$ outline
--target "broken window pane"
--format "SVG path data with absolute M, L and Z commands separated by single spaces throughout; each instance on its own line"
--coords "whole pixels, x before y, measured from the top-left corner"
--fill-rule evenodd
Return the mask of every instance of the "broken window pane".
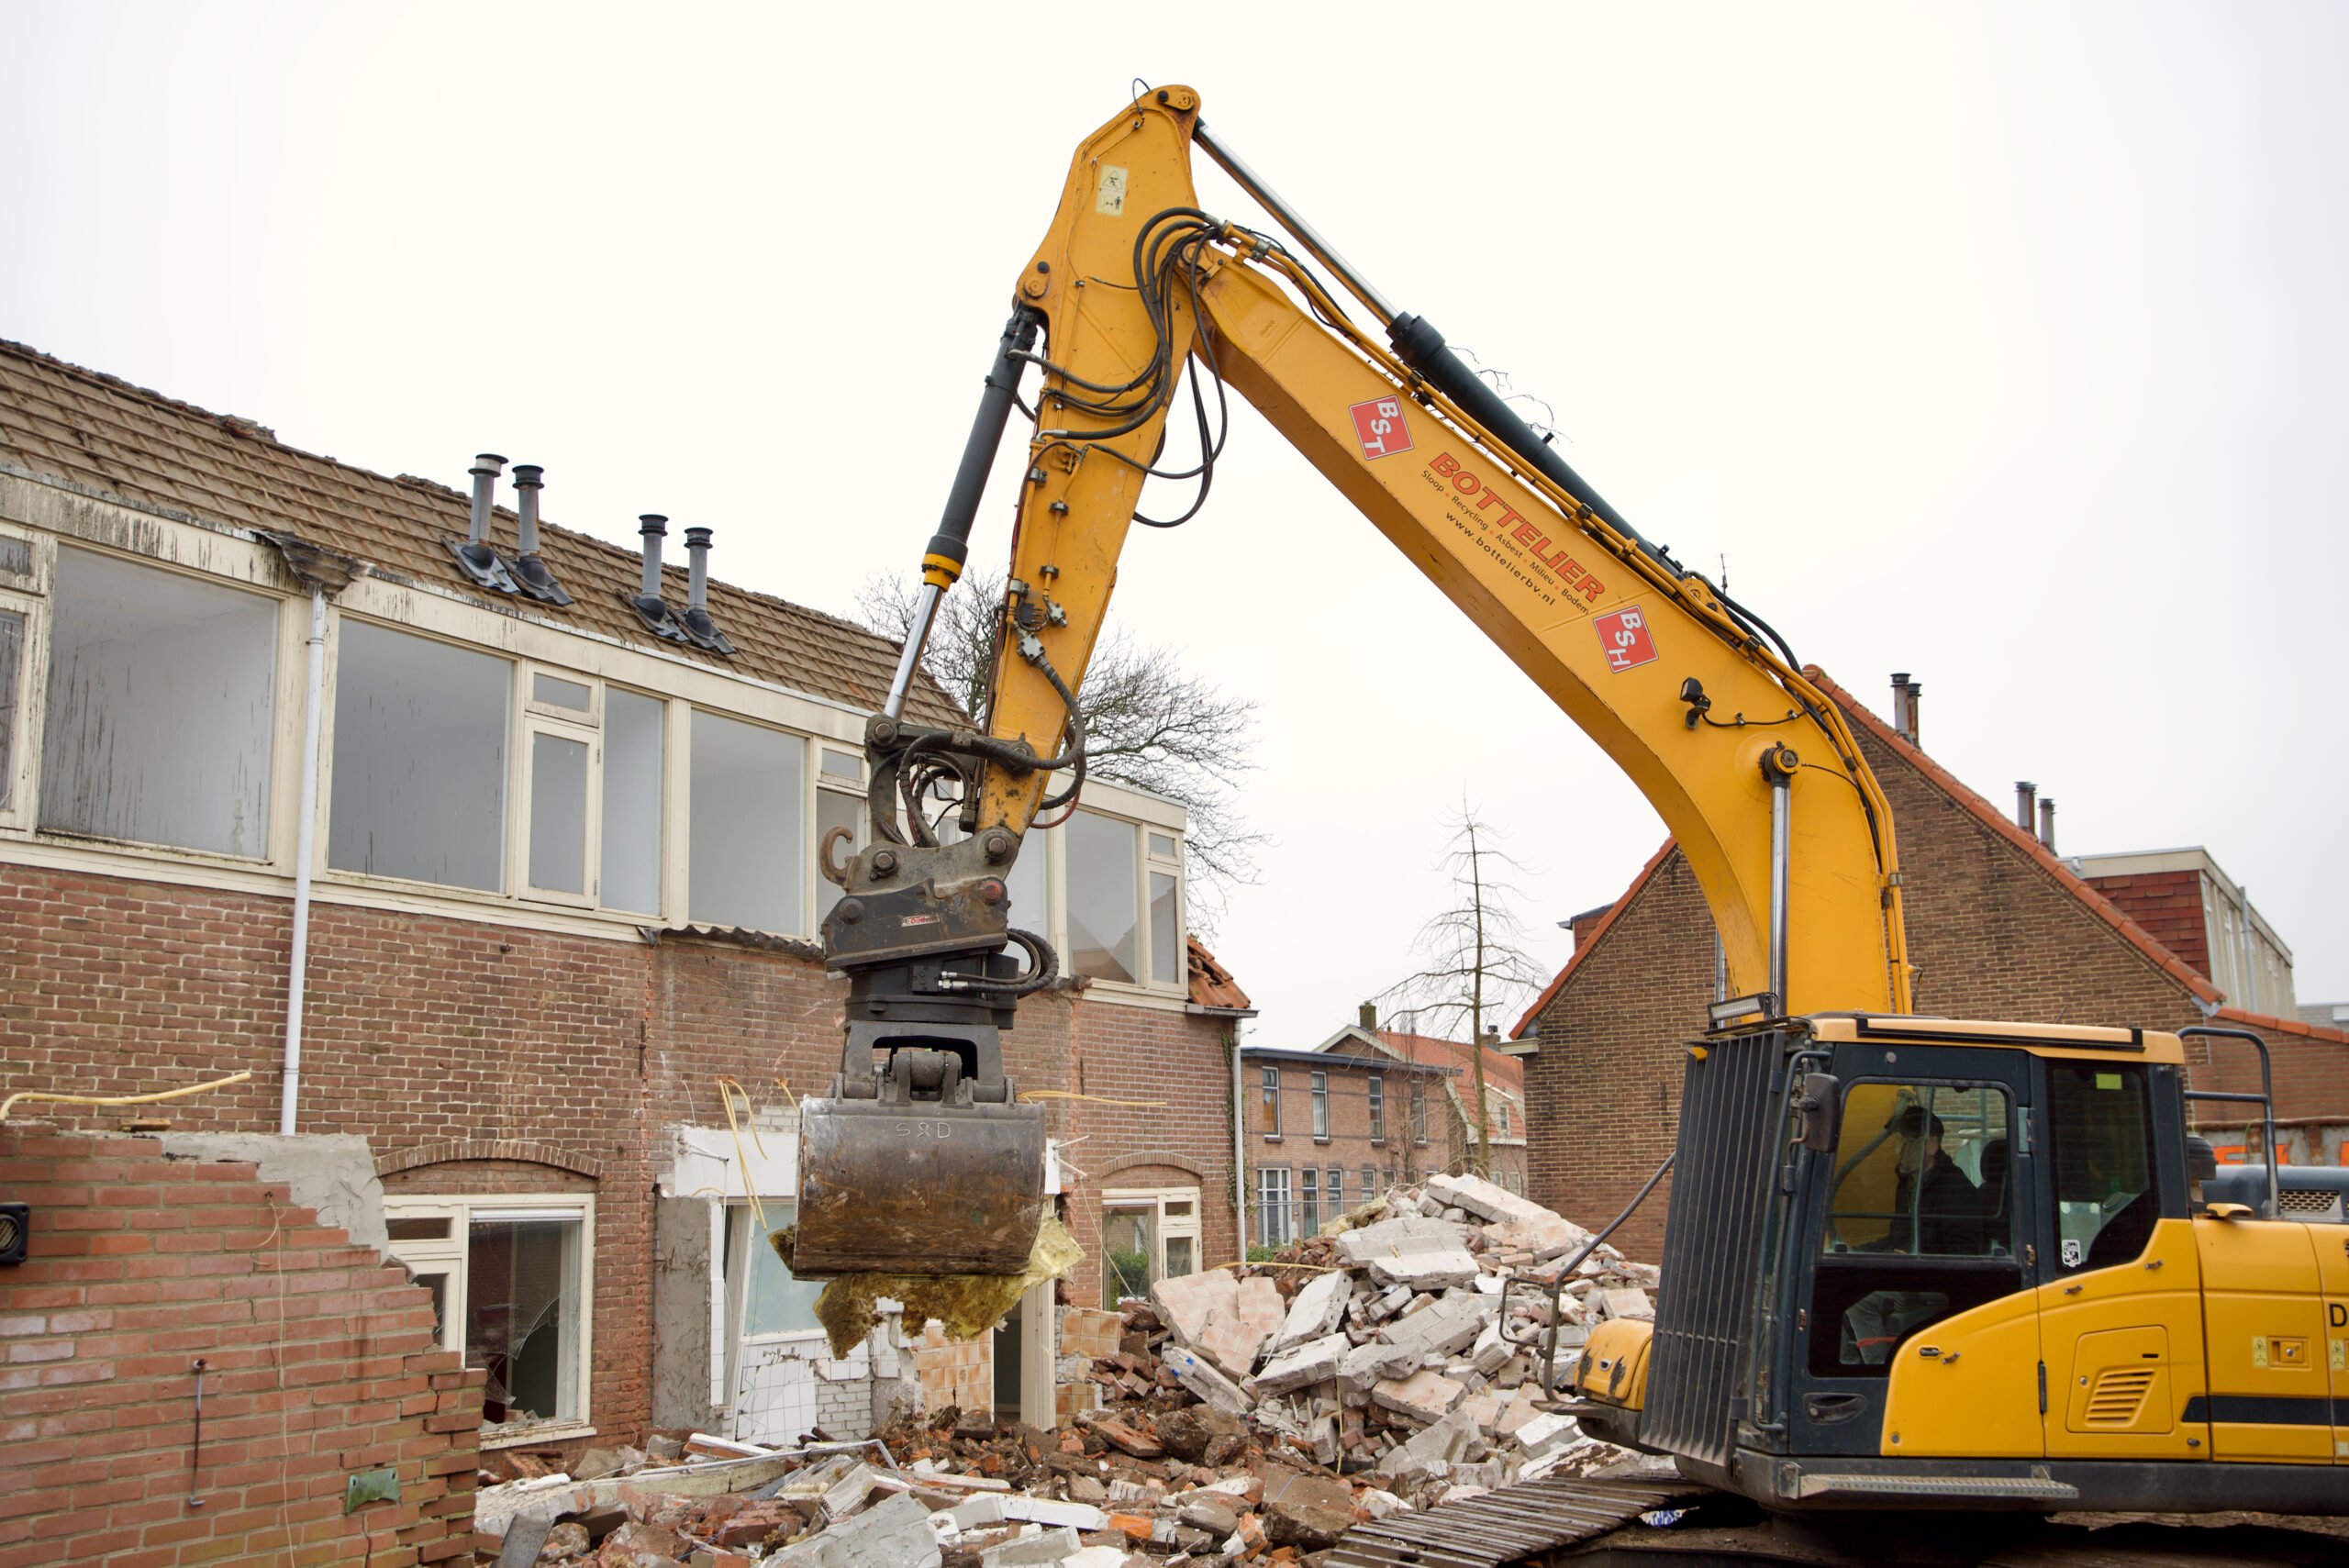
M 592 691 L 587 685 L 543 673 L 533 673 L 532 699 L 536 704 L 561 708 L 585 715 L 592 711 Z
M 585 893 L 586 803 L 590 749 L 583 740 L 535 730 L 531 735 L 531 768 L 529 884 L 534 889 L 578 895 Z
M 742 1334 L 747 1337 L 819 1332 L 814 1306 L 826 1282 L 797 1280 L 782 1262 L 768 1235 L 754 1229 L 747 1240 L 749 1258 L 743 1311 Z M 793 1206 L 770 1202 L 763 1207 L 769 1226 L 777 1231 L 792 1224 Z M 736 1217 L 747 1224 L 750 1215 L 745 1206 Z
M 606 907 L 649 913 L 659 911 L 662 852 L 662 745 L 665 706 L 661 700 L 614 688 L 606 689 L 600 873 L 601 902 Z
M 817 844 L 820 847 L 833 827 L 846 828 L 851 835 L 846 850 L 834 853 L 835 864 L 843 862 L 864 843 L 864 825 L 868 815 L 864 797 L 828 790 L 818 793 Z M 819 922 L 844 895 L 844 889 L 819 876 L 817 884 L 817 915 Z
M 279 604 L 278 600 L 67 547 L 58 551 L 38 821 L 40 828 L 260 858 L 268 853 L 268 794 Z
M 689 910 L 692 922 L 802 935 L 805 902 L 804 822 L 805 743 L 801 739 L 698 709 L 691 716 Z
M 1152 982 L 1157 985 L 1169 986 L 1183 983 L 1186 977 L 1182 958 L 1183 934 L 1176 894 L 1177 879 L 1173 875 L 1153 871 L 1150 873 L 1152 937 Z
M 470 1227 L 465 1314 L 465 1363 L 488 1371 L 484 1396 L 484 1424 L 573 1419 L 578 1415 L 582 1306 L 581 1251 L 583 1218 L 577 1214 L 475 1211 Z
M 1096 980 L 1131 982 L 1139 980 L 1139 891 L 1136 879 L 1137 832 L 1133 825 L 1080 810 L 1067 822 L 1067 923 L 1073 972 Z
M 25 617 L 19 611 L 0 612 L 0 811 L 13 807 L 17 752 L 16 738 L 19 706 Z
M 502 891 L 510 667 L 503 659 L 346 617 L 341 623 L 335 699 L 328 861 L 331 869 L 492 891 Z

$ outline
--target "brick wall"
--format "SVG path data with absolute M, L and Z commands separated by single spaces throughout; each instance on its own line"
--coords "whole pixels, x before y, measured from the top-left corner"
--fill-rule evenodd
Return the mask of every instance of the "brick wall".
M 442 1562 L 469 1551 L 483 1374 L 432 1347 L 430 1300 L 398 1270 L 259 1181 L 252 1165 L 166 1159 L 154 1140 L 57 1131 L 36 1125 L 0 1127 L 0 1194 L 34 1206 L 29 1261 L 0 1273 L 0 1568 L 103 1561 L 130 1568 L 203 1562 L 275 1561 L 386 1567 Z M 387 1465 L 397 1471 L 399 1496 L 343 1514 L 348 1474 Z M 195 1360 L 206 1361 L 201 1451 L 195 1450 Z
M 2200 871 L 2177 871 L 2087 877 L 2086 881 L 2195 971 L 2208 975 L 2210 965 Z
M 807 956 L 688 939 L 644 945 L 319 903 L 314 906 L 301 1102 L 302 1130 L 367 1135 L 394 1193 L 596 1192 L 593 1411 L 604 1440 L 641 1440 L 650 1418 L 652 1189 L 663 1128 L 725 1125 L 715 1079 L 732 1075 L 763 1105 L 827 1089 L 839 1067 L 842 986 Z M 250 1084 L 173 1103 L 165 1111 L 182 1131 L 275 1130 L 290 924 L 284 899 L 0 864 L 0 917 L 12 944 L 0 996 L 0 1084 L 132 1094 L 250 1069 Z M 1006 1048 L 1019 1084 L 1144 1104 L 1044 1101 L 1050 1131 L 1071 1146 L 1066 1221 L 1089 1255 L 1071 1286 L 1072 1299 L 1091 1306 L 1098 1296 L 1099 1200 L 1085 1181 L 1120 1162 L 1174 1152 L 1201 1185 L 1206 1262 L 1232 1258 L 1229 1062 L 1223 1022 L 1062 994 L 1030 999 Z M 61 1109 L 60 1122 L 95 1129 L 121 1114 Z
M 1919 969 L 1913 1005 L 1920 1012 L 1965 1018 L 2171 1029 L 2205 1021 L 2188 983 L 2136 943 L 2040 854 L 1978 816 L 1914 760 L 1914 752 L 1862 724 L 1859 742 L 1890 800 L 1898 827 L 1910 957 Z M 1531 1196 L 1586 1225 L 1610 1220 L 1674 1145 L 1684 1041 L 1702 1032 L 1714 978 L 1711 916 L 1677 850 L 1665 856 L 1578 960 L 1540 1019 L 1541 1051 L 1527 1060 Z M 2278 1117 L 2335 1117 L 2349 1113 L 2349 1043 L 2269 1021 L 2256 1024 L 2275 1050 Z M 2221 1045 L 2214 1063 L 2207 1042 L 2188 1042 L 2196 1087 L 2256 1089 L 2255 1058 L 2247 1046 Z M 1659 1256 L 1669 1180 L 1616 1238 L 1633 1257 Z

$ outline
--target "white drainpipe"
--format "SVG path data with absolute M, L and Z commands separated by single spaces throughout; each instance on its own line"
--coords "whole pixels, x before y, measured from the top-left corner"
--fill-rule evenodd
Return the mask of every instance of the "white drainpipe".
M 296 1127 L 317 802 L 320 763 L 321 713 L 327 600 L 323 585 L 311 585 L 310 625 L 306 646 L 306 682 L 295 860 L 295 879 L 282 1084 L 280 1134 L 293 1136 Z
M 1248 1213 L 1250 1194 L 1245 1163 L 1243 1069 L 1240 1045 L 1241 1028 L 1240 1020 L 1233 1019 L 1230 1035 L 1232 1055 L 1235 1218 L 1240 1262 L 1244 1262 L 1248 1254 Z

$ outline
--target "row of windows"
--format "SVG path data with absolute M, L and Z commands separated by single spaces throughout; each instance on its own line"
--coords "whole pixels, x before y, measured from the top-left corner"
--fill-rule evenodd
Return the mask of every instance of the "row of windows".
M 1260 1069 L 1261 1102 L 1261 1133 L 1269 1140 L 1282 1137 L 1281 1106 L 1282 1074 L 1280 1067 L 1267 1063 Z M 1331 1136 L 1329 1073 L 1316 1069 L 1308 1074 L 1312 1135 L 1316 1141 L 1328 1141 Z M 1366 1074 L 1369 1140 L 1381 1144 L 1387 1139 L 1383 1073 Z M 1414 1074 L 1408 1081 L 1408 1108 L 1414 1143 L 1424 1145 L 1428 1140 L 1426 1080 Z
M 815 739 L 605 682 L 337 614 L 330 729 L 324 745 L 325 866 L 331 873 L 468 890 L 528 901 L 808 937 L 841 892 L 815 874 L 813 847 L 834 826 L 864 839 L 863 759 Z M 28 539 L 0 534 L 0 822 L 52 834 L 268 861 L 284 599 L 62 544 L 44 574 Z M 1060 828 L 1031 835 L 1010 879 L 1015 909 L 1052 936 L 1049 862 L 1059 858 L 1068 967 L 1093 979 L 1172 988 L 1184 983 L 1180 842 L 1173 831 L 1082 810 Z M 687 821 L 681 910 L 664 879 L 671 793 L 682 784 Z M 24 765 L 37 734 L 38 769 Z
M 1264 1166 L 1257 1168 L 1256 1214 L 1252 1232 L 1260 1244 L 1279 1248 L 1299 1238 L 1316 1234 L 1326 1218 L 1333 1218 L 1345 1212 L 1348 1205 L 1348 1173 L 1342 1167 L 1299 1168 Z M 1356 1175 L 1359 1184 L 1350 1200 L 1358 1207 L 1396 1184 L 1397 1169 L 1362 1166 Z

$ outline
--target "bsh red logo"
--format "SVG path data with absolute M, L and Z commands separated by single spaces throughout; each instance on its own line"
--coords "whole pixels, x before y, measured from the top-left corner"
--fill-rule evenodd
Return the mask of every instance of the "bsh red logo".
M 1642 611 L 1637 608 L 1629 608 L 1595 617 L 1594 624 L 1611 671 L 1620 673 L 1653 661 L 1659 656 Z
M 1414 443 L 1398 397 L 1385 397 L 1352 406 L 1349 410 L 1364 459 L 1375 459 L 1411 450 Z

